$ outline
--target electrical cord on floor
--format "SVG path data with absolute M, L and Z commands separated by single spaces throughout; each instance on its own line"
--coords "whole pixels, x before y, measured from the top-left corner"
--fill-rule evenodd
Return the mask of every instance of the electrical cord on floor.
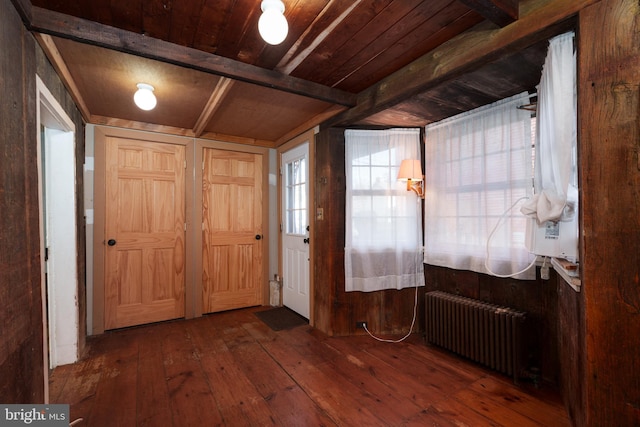
M 366 323 L 364 323 L 363 327 L 366 332 L 374 339 L 381 342 L 394 343 L 398 343 L 403 341 L 411 335 L 414 327 L 417 313 L 418 291 L 419 286 L 415 286 L 415 295 L 414 308 L 413 317 L 410 329 L 408 333 L 403 337 L 397 340 L 393 340 L 380 338 L 371 333 L 368 329 Z

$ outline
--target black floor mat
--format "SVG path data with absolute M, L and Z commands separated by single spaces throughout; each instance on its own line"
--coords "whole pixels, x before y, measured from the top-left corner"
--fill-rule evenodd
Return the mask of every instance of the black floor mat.
M 277 331 L 289 329 L 303 325 L 308 324 L 308 320 L 290 309 L 286 307 L 278 307 L 262 311 L 256 312 L 255 315 L 272 329 L 272 330 Z

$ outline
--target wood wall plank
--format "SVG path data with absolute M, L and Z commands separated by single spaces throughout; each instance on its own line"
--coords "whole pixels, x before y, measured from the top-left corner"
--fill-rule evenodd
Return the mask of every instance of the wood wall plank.
M 12 326 L 4 328 L 0 336 L 0 401 L 4 403 L 44 402 L 46 396 L 45 385 L 41 280 L 36 118 L 37 119 L 35 81 L 37 73 L 76 124 L 77 171 L 83 171 L 84 155 L 84 139 L 82 118 L 55 72 L 30 33 L 25 29 L 18 13 L 9 0 L 1 0 L 0 27 L 4 28 L 0 36 L 0 48 L 3 53 L 0 58 L 0 120 L 0 226 L 0 236 L 0 301 L 4 302 L 0 314 L 0 324 Z M 75 214 L 79 225 L 77 247 L 79 299 L 80 318 L 79 345 L 83 347 L 86 328 L 84 313 L 85 305 L 84 214 L 82 206 L 82 176 L 80 172 L 77 182 L 76 195 L 78 202 Z
M 597 4 L 580 12 L 579 63 L 579 118 L 582 225 L 582 286 L 585 311 L 584 333 L 585 343 L 581 350 L 581 361 L 585 371 L 582 377 L 583 406 L 575 409 L 576 413 L 584 413 L 584 425 L 640 425 L 640 380 L 638 360 L 640 349 L 640 181 L 639 153 L 640 129 L 640 5 L 637 0 L 603 0 Z
M 0 324 L 3 328 L 0 338 L 0 402 L 7 403 L 42 402 L 45 395 L 41 289 L 40 282 L 40 246 L 38 204 L 38 184 L 36 171 L 35 76 L 36 70 L 35 41 L 26 31 L 18 14 L 9 0 L 0 0 L 0 29 L 0 49 L 3 53 L 0 57 L 0 144 L 0 259 L 0 299 L 2 306 L 0 313 Z
M 361 321 L 367 322 L 369 330 L 377 334 L 406 334 L 409 330 L 413 313 L 415 289 L 391 290 L 376 292 L 345 292 L 344 263 L 345 229 L 345 199 L 346 195 L 345 178 L 344 129 L 326 129 L 316 136 L 316 190 L 315 207 L 323 210 L 324 218 L 319 220 L 316 215 L 313 239 L 316 243 L 314 281 L 315 326 L 324 332 L 333 335 L 365 334 L 364 330 L 356 328 L 356 322 Z M 417 319 L 422 320 L 424 294 L 419 290 Z M 414 329 L 414 333 L 421 330 L 421 321 L 417 320 Z

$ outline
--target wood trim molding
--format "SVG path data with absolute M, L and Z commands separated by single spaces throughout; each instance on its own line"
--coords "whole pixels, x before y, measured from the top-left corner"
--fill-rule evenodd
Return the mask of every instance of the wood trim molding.
M 69 91 L 72 98 L 75 102 L 84 120 L 88 122 L 91 116 L 91 114 L 69 70 L 52 37 L 46 34 L 35 33 L 35 37 L 53 66 Z

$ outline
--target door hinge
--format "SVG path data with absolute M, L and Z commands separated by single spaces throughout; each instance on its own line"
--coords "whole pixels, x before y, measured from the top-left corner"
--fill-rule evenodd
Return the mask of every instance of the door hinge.
M 45 262 L 48 261 L 49 255 L 49 249 L 50 248 L 46 247 L 44 249 L 44 260 Z

